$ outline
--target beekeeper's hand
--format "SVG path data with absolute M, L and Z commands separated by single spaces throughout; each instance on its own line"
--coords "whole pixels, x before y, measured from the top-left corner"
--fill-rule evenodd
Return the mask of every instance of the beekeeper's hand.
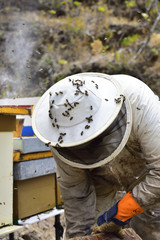
M 122 239 L 125 237 L 125 233 L 121 226 L 118 225 L 113 222 L 108 222 L 110 223 L 103 223 L 103 224 L 99 226 L 96 224 L 95 223 L 92 227 L 92 234 L 103 233 L 115 233 L 115 235 Z
M 131 192 L 129 192 L 119 201 L 111 208 L 98 218 L 97 223 L 98 224 L 93 225 L 92 229 L 93 231 L 93 235 L 94 233 L 103 232 L 113 232 L 117 235 L 122 238 L 124 238 L 125 234 L 124 229 L 123 231 L 122 226 L 124 226 L 127 224 L 128 224 L 132 217 L 142 212 L 143 212 L 143 210 L 131 194 Z

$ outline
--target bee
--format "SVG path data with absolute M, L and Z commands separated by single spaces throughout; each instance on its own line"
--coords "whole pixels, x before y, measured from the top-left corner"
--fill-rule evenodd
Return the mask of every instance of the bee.
M 54 104 L 54 100 L 52 100 L 52 104 Z
M 95 86 L 98 90 L 98 84 L 95 84 Z
M 52 114 L 50 112 L 49 115 L 50 119 L 53 119 Z
M 88 122 L 89 124 L 92 120 L 93 122 L 92 116 L 92 114 L 90 117 L 86 117 L 86 119 Z
M 88 96 L 88 91 L 85 90 L 85 95 Z
M 66 111 L 64 112 L 68 115 L 70 115 L 68 111 Z
M 62 136 L 60 135 L 58 139 L 58 143 L 59 142 L 62 140 Z
M 60 133 L 61 136 L 65 136 L 67 134 L 65 133 Z
M 55 125 L 56 124 L 52 123 L 52 126 L 55 127 Z
M 89 129 L 90 127 L 91 126 L 87 125 L 86 124 L 85 129 Z
M 56 124 L 57 120 L 57 119 L 55 118 L 54 120 Z
M 72 120 L 74 118 L 72 117 L 69 119 Z
M 82 136 L 84 132 L 82 130 L 81 135 Z
M 105 101 L 107 101 L 109 100 L 105 98 Z
M 45 144 L 48 148 L 51 143 L 52 142 L 50 142 L 49 142 Z
M 68 105 L 73 109 L 74 108 L 68 101 Z
M 56 92 L 55 93 L 58 97 L 59 94 Z
M 56 127 L 59 129 L 59 125 L 57 123 Z
M 94 107 L 90 106 L 90 110 L 93 110 L 93 108 Z
M 137 110 L 141 110 L 138 106 L 137 109 Z
M 115 100 L 116 103 L 120 103 L 121 102 L 121 98 L 120 97 L 116 99 Z
M 49 95 L 52 96 L 52 94 L 53 93 L 49 92 Z
M 61 91 L 58 92 L 61 94 L 63 94 L 63 92 Z
M 76 105 L 80 104 L 78 103 L 80 102 L 75 102 L 74 105 L 76 108 Z

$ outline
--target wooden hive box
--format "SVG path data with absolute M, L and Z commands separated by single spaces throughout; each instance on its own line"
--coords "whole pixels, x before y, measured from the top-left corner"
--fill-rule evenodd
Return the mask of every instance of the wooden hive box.
M 51 174 L 34 178 L 18 181 L 14 181 L 14 195 L 13 202 L 13 215 L 14 219 L 22 219 L 42 212 L 53 208 L 56 206 L 56 193 L 57 189 L 56 184 L 56 178 L 55 173 Z

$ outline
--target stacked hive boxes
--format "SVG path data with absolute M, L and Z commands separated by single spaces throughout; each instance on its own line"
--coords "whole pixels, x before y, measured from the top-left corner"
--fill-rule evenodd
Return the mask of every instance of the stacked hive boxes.
M 21 219 L 50 209 L 54 207 L 61 202 L 57 200 L 59 199 L 57 186 L 56 179 L 56 165 L 51 153 L 48 147 L 47 147 L 35 137 L 26 137 L 22 138 L 14 138 L 14 153 L 13 157 L 14 163 L 13 169 L 14 177 L 14 209 L 13 211 L 15 219 Z
M 36 137 L 33 134 L 31 123 L 31 116 L 26 116 L 21 119 L 22 116 L 18 116 L 16 130 L 14 133 L 13 146 L 14 151 L 13 156 L 14 165 L 13 163 L 14 188 L 13 199 L 13 215 L 14 219 L 21 219 L 52 209 L 56 206 L 61 204 L 62 200 L 61 200 L 59 191 L 56 180 L 56 164 L 49 148 Z

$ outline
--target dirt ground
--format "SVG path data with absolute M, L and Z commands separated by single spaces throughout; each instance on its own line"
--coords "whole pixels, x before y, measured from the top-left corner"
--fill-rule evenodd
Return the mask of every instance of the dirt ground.
M 51 217 L 47 219 L 30 225 L 24 225 L 24 226 L 23 230 L 19 231 L 14 233 L 14 236 L 15 240 L 55 240 L 56 238 L 56 234 L 54 225 L 55 223 L 55 217 Z M 0 237 L 0 240 L 9 240 L 9 236 L 7 234 L 6 236 Z M 60 219 L 62 225 L 64 226 L 64 217 L 62 213 Z

